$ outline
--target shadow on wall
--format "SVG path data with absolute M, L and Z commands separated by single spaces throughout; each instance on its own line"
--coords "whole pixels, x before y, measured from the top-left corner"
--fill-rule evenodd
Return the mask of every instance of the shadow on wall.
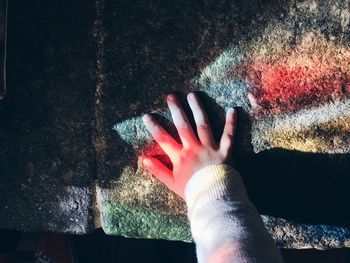
M 103 92 L 102 101 L 105 105 L 104 112 L 108 122 L 120 122 L 128 118 L 132 117 L 164 107 L 161 100 L 167 92 L 188 90 L 190 83 L 204 68 L 218 57 L 229 46 L 247 42 L 259 36 L 270 21 L 278 19 L 281 14 L 287 15 L 288 8 L 284 2 L 278 0 L 262 1 L 248 0 L 250 1 L 225 1 L 221 2 L 201 1 L 170 1 L 166 3 L 162 1 L 142 1 L 132 4 L 128 1 L 107 1 L 104 10 L 105 50 L 105 83 L 106 87 Z
M 90 25 L 95 13 L 93 1 L 51 1 L 50 3 L 38 0 L 29 2 L 17 1 L 9 2 L 7 83 L 8 88 L 6 97 L 0 104 L 0 227 L 34 231 L 55 231 L 79 233 L 86 233 L 94 228 L 90 209 L 92 201 L 90 189 L 94 180 L 94 163 L 93 148 L 91 144 L 92 119 L 94 112 L 94 82 L 92 74 L 94 62 L 94 50 L 90 35 Z
M 268 150 L 255 154 L 251 146 L 251 131 L 249 114 L 238 107 L 238 117 L 237 130 L 234 147 L 232 154 L 233 164 L 242 175 L 246 184 L 250 198 L 262 214 L 294 220 L 304 223 L 315 224 L 326 224 L 340 226 L 350 226 L 350 215 L 349 194 L 350 179 L 349 175 L 350 167 L 350 154 L 332 154 L 308 153 L 287 150 L 279 148 Z M 219 141 L 223 129 L 225 112 L 213 99 L 203 92 L 198 92 L 199 96 L 207 112 L 212 126 L 216 141 Z M 186 105 L 185 110 L 195 128 L 191 112 L 186 103 L 182 99 L 182 105 Z
M 350 226 L 349 192 L 350 180 L 349 174 L 350 168 L 350 154 L 324 154 L 304 153 L 279 149 L 274 149 L 254 154 L 235 155 L 235 159 L 238 169 L 243 176 L 251 199 L 258 209 L 260 213 L 280 217 L 296 220 L 300 222 L 316 224 L 327 224 L 341 226 Z

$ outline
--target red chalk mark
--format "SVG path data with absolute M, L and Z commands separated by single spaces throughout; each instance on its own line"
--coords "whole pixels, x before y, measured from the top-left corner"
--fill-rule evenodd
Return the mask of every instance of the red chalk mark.
M 345 91 L 346 93 L 350 93 L 350 84 L 349 81 L 346 85 L 345 83 Z
M 329 66 L 324 63 L 316 63 L 312 66 L 298 66 L 293 68 L 283 64 L 269 65 L 256 61 L 246 66 L 246 71 L 249 81 L 253 88 L 252 93 L 256 100 L 257 104 L 261 106 L 262 110 L 275 114 L 296 110 L 313 106 L 324 102 L 341 98 L 346 93 L 350 94 L 350 76 L 349 72 L 343 72 L 339 69 Z

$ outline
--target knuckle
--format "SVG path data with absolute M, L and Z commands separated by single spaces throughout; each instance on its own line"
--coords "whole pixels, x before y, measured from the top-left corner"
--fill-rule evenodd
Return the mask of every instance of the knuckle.
M 148 122 L 148 125 L 150 129 L 156 131 L 154 130 L 158 130 L 158 123 L 152 119 L 153 120 L 149 120 Z
M 232 138 L 234 135 L 234 131 L 230 129 L 230 131 L 229 129 L 226 133 L 227 137 Z
M 180 121 L 179 123 L 178 121 L 177 127 L 180 129 L 188 129 L 189 127 L 188 123 L 184 121 Z
M 209 126 L 208 123 L 204 122 L 198 124 L 198 129 L 203 130 L 208 130 Z
M 166 136 L 163 134 L 159 133 L 160 134 L 157 134 L 155 139 L 157 139 L 155 140 L 161 143 L 166 142 L 168 141 L 167 136 Z
M 228 133 L 227 136 L 230 140 L 233 139 L 234 135 L 232 133 Z
M 193 147 L 189 149 L 184 149 L 180 157 L 179 156 L 180 162 L 186 162 L 186 161 L 195 159 L 197 155 L 197 149 L 194 149 Z
M 220 151 L 218 155 L 218 158 L 220 162 L 225 162 L 227 160 L 228 156 L 228 152 L 225 148 L 225 150 Z

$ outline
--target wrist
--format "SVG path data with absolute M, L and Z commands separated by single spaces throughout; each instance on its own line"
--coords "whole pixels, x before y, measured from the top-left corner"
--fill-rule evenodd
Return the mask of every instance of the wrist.
M 192 175 L 192 176 L 185 186 L 184 194 L 184 198 L 186 202 L 189 212 L 193 210 L 193 207 L 199 204 L 205 204 L 213 200 L 221 198 L 225 196 L 229 196 L 236 200 L 245 201 L 249 201 L 242 179 L 238 172 L 230 166 L 226 164 L 212 164 L 206 166 L 202 168 Z

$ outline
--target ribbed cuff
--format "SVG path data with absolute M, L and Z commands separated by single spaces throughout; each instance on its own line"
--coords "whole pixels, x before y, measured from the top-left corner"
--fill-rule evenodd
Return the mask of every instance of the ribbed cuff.
M 229 166 L 225 164 L 212 164 L 214 165 L 209 165 L 202 168 L 194 174 L 188 182 L 185 188 L 185 199 L 188 209 L 189 215 L 196 204 L 200 201 L 201 205 L 224 196 L 231 196 L 240 200 L 236 201 L 249 200 L 246 194 L 244 186 L 240 176 L 236 170 Z

